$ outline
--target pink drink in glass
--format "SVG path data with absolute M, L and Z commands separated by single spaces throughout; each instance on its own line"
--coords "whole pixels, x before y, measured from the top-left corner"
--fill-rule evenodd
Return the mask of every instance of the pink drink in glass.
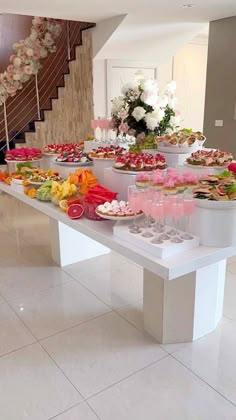
M 173 217 L 177 220 L 183 216 L 183 203 L 179 202 L 181 203 L 174 203 L 172 207 L 172 213 Z
M 191 199 L 184 199 L 183 203 L 184 215 L 189 216 L 190 216 L 194 213 L 195 205 L 194 200 L 190 198 Z

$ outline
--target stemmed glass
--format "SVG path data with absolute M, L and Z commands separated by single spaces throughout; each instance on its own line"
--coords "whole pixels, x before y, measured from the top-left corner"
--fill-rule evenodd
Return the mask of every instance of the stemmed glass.
M 140 211 L 141 210 L 140 201 L 140 193 L 135 186 L 129 186 L 128 189 L 128 199 L 129 205 L 131 209 L 134 213 L 135 214 L 135 218 L 133 223 L 129 228 L 131 233 L 136 234 L 142 233 L 142 231 L 138 225 L 137 222 L 137 215 Z
M 163 198 L 164 210 L 164 214 L 163 216 L 164 220 L 164 224 L 163 229 L 164 227 L 164 232 L 161 234 L 160 239 L 164 240 L 162 241 L 168 240 L 171 238 L 166 230 L 166 220 L 167 216 L 171 213 L 171 203 L 168 196 Z
M 163 202 L 157 202 L 153 201 L 151 207 L 151 215 L 156 221 L 156 232 L 155 236 L 151 241 L 151 243 L 156 244 L 162 244 L 163 242 L 163 241 L 160 237 L 158 230 L 158 226 L 159 222 L 163 216 L 164 214 L 164 206 Z
M 147 194 L 143 193 L 142 195 L 144 195 L 143 199 L 141 203 L 141 209 L 144 213 L 146 217 L 145 224 L 144 226 L 146 229 L 144 233 L 141 235 L 145 238 L 151 238 L 155 235 L 153 233 L 148 230 L 148 228 L 152 225 L 150 224 L 149 226 L 149 219 L 151 215 L 152 207 L 153 200 L 150 198 L 148 198 Z
M 190 216 L 194 213 L 195 205 L 194 199 L 193 199 L 192 195 L 188 194 L 190 195 L 185 196 L 183 200 L 183 210 L 184 216 L 188 217 L 187 218 L 186 223 L 186 231 L 185 233 L 181 235 L 181 238 L 185 240 L 192 240 L 193 238 L 193 236 L 192 235 L 188 233 L 189 224 L 189 220 Z
M 174 218 L 176 224 L 175 235 L 171 238 L 171 242 L 176 243 L 182 243 L 183 241 L 178 235 L 178 222 L 183 215 L 183 202 L 181 201 L 177 201 L 173 203 L 172 208 L 172 215 Z
M 91 126 L 94 131 L 94 136 L 95 140 L 97 138 L 96 133 L 96 131 L 99 126 L 99 121 L 95 119 L 96 120 L 91 120 Z

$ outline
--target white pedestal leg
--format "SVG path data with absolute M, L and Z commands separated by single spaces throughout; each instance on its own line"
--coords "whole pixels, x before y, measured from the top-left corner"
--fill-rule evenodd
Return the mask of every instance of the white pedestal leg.
M 164 344 L 193 341 L 213 331 L 219 322 L 222 316 L 226 266 L 226 260 L 224 260 L 183 276 L 171 281 L 165 280 L 154 274 L 144 269 L 144 326 L 146 331 L 152 335 L 155 339 Z
M 107 254 L 111 251 L 109 249 L 79 232 L 56 220 L 50 218 L 50 227 L 51 247 L 52 257 L 53 261 L 57 263 L 61 267 L 77 262 L 92 258 L 106 254 Z

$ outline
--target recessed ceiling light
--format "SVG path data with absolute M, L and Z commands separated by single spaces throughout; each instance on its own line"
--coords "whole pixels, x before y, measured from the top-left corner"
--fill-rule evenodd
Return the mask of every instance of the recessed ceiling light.
M 191 8 L 195 6 L 193 3 L 186 3 L 188 4 L 183 4 L 183 8 L 187 8 L 185 9 L 190 8 Z

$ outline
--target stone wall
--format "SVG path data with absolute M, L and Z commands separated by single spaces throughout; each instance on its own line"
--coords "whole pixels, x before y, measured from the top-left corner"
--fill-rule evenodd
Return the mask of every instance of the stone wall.
M 45 144 L 78 142 L 86 138 L 87 135 L 91 134 L 91 120 L 93 117 L 93 90 L 92 67 L 92 39 L 90 30 L 83 31 L 83 45 L 76 47 L 76 60 L 69 62 L 70 74 L 65 75 L 65 87 L 58 88 L 58 99 L 52 99 L 52 110 L 44 112 L 45 121 L 36 122 L 35 125 L 36 130 L 35 133 L 25 133 L 27 147 L 37 147 L 42 148 Z

